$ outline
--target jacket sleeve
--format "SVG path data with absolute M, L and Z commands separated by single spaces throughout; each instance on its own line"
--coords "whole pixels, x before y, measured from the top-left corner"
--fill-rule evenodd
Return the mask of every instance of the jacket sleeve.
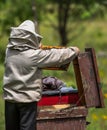
M 50 67 L 58 66 L 59 67 L 62 65 L 66 64 L 72 61 L 77 55 L 74 49 L 70 48 L 65 48 L 67 49 L 55 49 L 43 50 L 41 49 L 35 50 L 34 54 L 33 52 L 31 58 L 33 62 L 33 64 L 39 68 Z

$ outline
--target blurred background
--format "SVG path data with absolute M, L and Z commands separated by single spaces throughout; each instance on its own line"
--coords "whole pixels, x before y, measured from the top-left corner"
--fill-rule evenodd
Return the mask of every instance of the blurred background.
M 101 81 L 105 104 L 105 108 L 101 109 L 97 109 L 93 108 L 89 110 L 89 114 L 87 118 L 87 121 L 91 122 L 91 124 L 87 126 L 87 130 L 106 130 L 107 128 L 107 110 L 106 106 L 107 102 L 107 82 L 106 78 L 107 72 L 107 20 L 107 0 L 0 0 L 0 130 L 4 130 L 4 102 L 2 96 L 3 72 L 4 74 L 4 63 L 5 51 L 8 41 L 10 31 L 10 27 L 14 27 L 17 26 L 24 21 L 24 20 L 29 19 L 34 21 L 37 27 L 37 32 L 43 36 L 42 43 L 44 45 L 51 45 L 56 46 L 54 45 L 67 46 L 78 46 L 82 52 L 86 48 L 94 48 L 96 53 L 99 72 L 100 77 Z M 73 69 L 71 64 L 68 71 L 67 72 L 61 71 L 43 71 L 43 75 L 48 76 L 54 76 L 59 78 L 63 80 L 68 86 L 72 86 L 76 87 L 75 81 L 75 77 Z

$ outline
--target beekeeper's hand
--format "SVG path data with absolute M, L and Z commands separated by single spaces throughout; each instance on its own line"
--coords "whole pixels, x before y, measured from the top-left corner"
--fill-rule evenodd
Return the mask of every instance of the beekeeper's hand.
M 78 47 L 69 47 L 72 49 L 76 52 L 77 56 L 80 52 L 80 51 Z

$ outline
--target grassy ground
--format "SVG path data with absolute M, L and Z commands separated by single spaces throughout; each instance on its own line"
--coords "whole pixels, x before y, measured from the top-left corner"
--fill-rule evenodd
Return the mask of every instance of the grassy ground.
M 0 93 L 0 130 L 4 130 L 4 102 L 2 98 L 2 95 Z
M 87 21 L 89 22 L 79 23 L 78 24 L 78 31 L 80 31 L 80 32 L 77 38 L 70 42 L 69 45 L 75 45 L 79 47 L 82 51 L 87 47 L 94 47 L 97 55 L 97 59 L 100 77 L 101 78 L 102 88 L 104 96 L 105 105 L 106 107 L 102 109 L 94 108 L 89 109 L 89 113 L 87 119 L 91 124 L 87 126 L 87 130 L 106 130 L 107 128 L 107 86 L 106 88 L 107 82 L 106 77 L 107 71 L 106 66 L 107 68 L 107 40 L 106 35 L 107 37 L 107 31 L 106 27 L 107 21 L 96 21 L 92 22 Z M 44 26 L 44 24 L 42 24 L 42 25 L 40 28 L 40 32 L 44 37 L 42 43 L 50 45 L 58 45 L 59 42 L 57 33 L 54 32 L 51 28 Z M 62 79 L 63 80 L 69 85 L 73 85 L 75 81 L 75 77 L 73 71 L 72 65 L 71 65 L 69 70 L 68 71 L 68 72 L 47 71 L 44 71 L 43 75 L 50 75 L 55 76 Z M 4 103 L 1 94 L 0 95 L 0 130 L 4 130 Z M 2 93 L 2 81 L 4 70 L 3 64 L 0 64 L 0 93 Z M 71 37 L 72 33 L 68 36 Z M 75 30 L 75 34 L 77 33 Z M 62 76 L 63 75 L 65 76 Z

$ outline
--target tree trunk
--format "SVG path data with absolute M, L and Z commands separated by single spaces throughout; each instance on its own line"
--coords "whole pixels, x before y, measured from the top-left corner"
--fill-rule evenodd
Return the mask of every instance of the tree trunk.
M 68 41 L 67 28 L 67 24 L 69 16 L 70 2 L 69 1 L 65 1 L 63 2 L 59 2 L 58 9 L 58 30 L 60 38 L 60 45 L 63 46 L 67 46 L 69 39 Z

